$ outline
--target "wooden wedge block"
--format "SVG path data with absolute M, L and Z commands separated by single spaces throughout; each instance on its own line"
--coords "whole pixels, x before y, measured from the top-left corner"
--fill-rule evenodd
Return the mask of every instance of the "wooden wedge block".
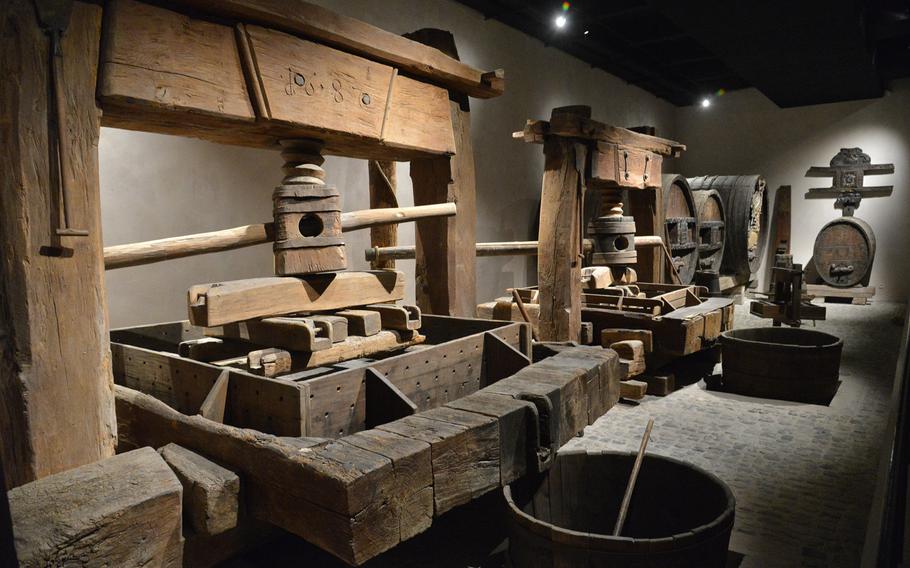
M 171 442 L 158 451 L 177 476 L 184 488 L 183 499 L 184 511 L 194 532 L 210 536 L 222 533 L 237 526 L 239 503 L 240 479 L 234 472 L 220 466 L 200 455 Z
M 248 366 L 251 371 L 258 372 L 267 377 L 274 377 L 291 371 L 292 367 L 292 358 L 290 353 L 284 350 L 273 348 L 251 351 L 248 355 Z
M 344 341 L 348 336 L 348 319 L 337 315 L 314 315 L 309 318 L 319 327 L 323 327 L 332 343 L 338 343 Z
M 210 327 L 252 319 L 302 312 L 327 311 L 382 302 L 392 302 L 404 298 L 404 274 L 397 271 L 369 271 L 314 274 L 301 277 L 277 277 L 259 278 L 193 286 L 188 291 L 189 320 L 195 325 Z
M 675 389 L 675 375 L 671 373 L 658 375 L 645 374 L 639 378 L 648 384 L 647 394 L 661 396 L 665 396 L 671 394 Z
M 636 340 L 624 340 L 612 343 L 609 347 L 618 353 L 622 361 L 627 364 L 627 377 L 633 377 L 644 373 L 646 366 L 644 345 L 642 341 Z
M 653 351 L 653 334 L 650 330 L 642 329 L 609 328 L 601 331 L 601 345 L 605 347 L 609 347 L 614 343 L 627 340 L 637 340 L 642 342 L 645 352 L 649 353 Z
M 359 309 L 350 309 L 337 312 L 335 315 L 346 318 L 348 325 L 348 331 L 349 335 L 362 336 L 371 336 L 380 332 L 382 327 L 380 314 L 374 311 Z
M 625 398 L 637 400 L 643 398 L 647 392 L 648 388 L 648 383 L 641 381 L 632 379 L 620 382 L 621 396 Z
M 417 306 L 386 304 L 374 304 L 366 306 L 367 309 L 375 311 L 379 313 L 382 321 L 382 327 L 386 329 L 403 330 L 412 330 L 419 329 L 421 325 L 421 311 Z
M 179 480 L 154 449 L 145 447 L 40 479 L 12 489 L 8 493 L 18 560 L 21 566 L 155 566 L 174 568 L 181 567 L 183 546 L 181 504 L 183 489 Z
M 454 409 L 438 408 L 382 425 L 378 429 L 429 443 L 431 447 L 435 515 L 439 515 L 457 506 L 465 503 L 500 485 L 498 422 L 493 418 Z
M 325 322 L 317 323 L 313 318 L 282 316 L 284 317 L 272 317 L 227 324 L 222 326 L 205 328 L 206 336 L 228 339 L 239 340 L 265 347 L 272 347 L 298 351 L 318 351 L 332 346 L 331 326 Z
M 201 405 L 199 411 L 199 415 L 216 422 L 223 423 L 226 406 L 230 375 L 228 370 L 222 371 Z

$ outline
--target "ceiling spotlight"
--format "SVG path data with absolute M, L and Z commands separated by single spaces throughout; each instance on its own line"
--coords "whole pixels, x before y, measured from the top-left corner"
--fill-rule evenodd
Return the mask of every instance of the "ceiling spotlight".
M 711 106 L 711 102 L 709 98 L 704 98 L 703 100 L 702 98 L 701 104 L 702 108 L 707 108 Z
M 585 30 L 583 35 L 587 36 L 589 34 L 589 30 Z
M 554 23 L 557 28 L 562 28 L 566 26 L 567 20 L 566 16 L 562 15 L 560 15 L 555 18 Z

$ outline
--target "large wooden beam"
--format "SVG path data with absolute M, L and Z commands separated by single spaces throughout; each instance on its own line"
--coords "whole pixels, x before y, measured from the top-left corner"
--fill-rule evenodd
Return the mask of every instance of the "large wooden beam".
M 98 166 L 99 112 L 95 103 L 96 68 L 101 24 L 101 6 L 76 2 L 62 44 L 62 57 L 56 60 L 62 68 L 62 92 L 68 129 L 69 153 L 62 156 L 62 173 L 56 162 L 55 133 L 49 114 L 49 38 L 40 29 L 32 2 L 17 1 L 0 3 L 0 22 L 4 22 L 4 32 L 0 36 L 0 65 L 5 77 L 0 83 L 0 231 L 0 323 L 3 348 L 0 357 L 0 435 L 7 484 L 11 487 L 113 455 L 116 436 L 103 271 Z M 59 237 L 54 233 L 61 219 L 59 173 L 71 180 L 70 221 L 89 232 L 88 237 Z
M 428 313 L 469 317 L 473 315 L 476 301 L 475 249 L 476 233 L 476 197 L 473 149 L 470 137 L 470 115 L 467 97 L 450 91 L 451 122 L 455 138 L 455 156 L 412 160 L 411 171 L 415 204 L 437 203 L 446 201 L 457 203 L 459 214 L 455 219 L 437 219 L 419 222 L 416 226 L 416 255 L 417 302 L 421 309 Z M 458 55 L 452 34 L 442 30 L 424 29 L 407 35 L 418 41 L 434 47 L 456 59 Z
M 325 153 L 364 158 L 409 159 L 416 156 L 445 155 L 455 152 L 445 89 L 399 74 L 397 68 L 271 29 L 241 23 L 234 28 L 132 0 L 112 0 L 105 5 L 105 28 L 98 95 L 104 110 L 103 122 L 109 126 L 202 138 L 216 142 L 255 147 L 277 148 L 280 139 L 314 138 L 325 142 Z
M 561 137 L 553 136 L 547 138 L 544 146 L 545 168 L 543 177 L 539 231 L 538 284 L 540 292 L 540 318 L 538 323 L 540 339 L 544 341 L 580 341 L 581 315 L 580 311 L 582 251 L 581 234 L 581 211 L 583 199 L 584 167 L 587 151 L 586 146 Z
M 181 503 L 182 488 L 178 479 L 165 462 L 153 449 L 145 447 L 50 476 L 13 489 L 9 494 L 16 536 L 18 555 L 22 566 L 149 566 L 172 568 L 182 566 L 183 539 L 182 534 Z
M 364 22 L 334 13 L 324 8 L 298 0 L 222 0 L 218 2 L 203 0 L 171 0 L 172 5 L 180 5 L 214 15 L 266 25 L 291 33 L 299 34 L 356 54 L 397 67 L 414 75 L 442 85 L 449 89 L 480 98 L 497 97 L 505 91 L 501 72 L 483 72 L 461 62 L 433 46 L 427 46 L 375 27 Z

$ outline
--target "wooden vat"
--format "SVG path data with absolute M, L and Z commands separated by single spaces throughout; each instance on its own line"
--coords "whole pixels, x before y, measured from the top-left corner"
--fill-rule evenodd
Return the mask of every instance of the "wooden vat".
M 726 216 L 725 222 L 726 234 L 722 270 L 723 274 L 741 275 L 745 276 L 756 273 L 761 264 L 768 227 L 768 200 L 764 178 L 760 175 L 740 176 L 712 176 L 688 178 L 689 185 L 693 191 L 714 189 L 719 192 L 723 200 Z
M 839 366 L 843 343 L 841 339 L 826 333 L 799 328 L 772 327 L 768 328 L 736 329 L 721 334 L 723 365 L 722 389 L 727 391 L 754 397 L 779 399 L 828 405 L 838 389 Z
M 720 272 L 724 252 L 726 228 L 725 223 L 725 212 L 722 198 L 716 190 L 706 190 L 704 191 L 694 191 L 693 196 L 697 212 L 699 231 L 698 243 L 699 251 L 698 270 L 711 272 L 716 274 Z
M 355 566 L 429 528 L 434 517 L 527 474 L 546 470 L 559 447 L 608 410 L 619 399 L 620 364 L 615 352 L 589 347 L 572 347 L 531 365 L 528 325 L 424 315 L 421 331 L 427 343 L 396 354 L 343 362 L 309 375 L 305 372 L 270 378 L 183 358 L 175 353 L 180 342 L 201 334 L 186 321 L 114 331 L 112 346 L 120 448 L 174 443 L 205 456 L 242 476 L 244 502 L 254 520 L 268 522 L 307 540 Z M 223 423 L 196 414 L 223 372 L 229 377 Z
M 870 279 L 876 246 L 875 236 L 870 226 L 860 218 L 844 216 L 827 223 L 821 230 L 815 240 L 812 262 L 819 277 L 828 285 L 838 288 L 847 288 L 859 285 L 868 285 Z
M 544 474 L 520 480 L 503 489 L 509 510 L 509 554 L 514 565 L 528 568 L 640 566 L 645 567 L 722 567 L 726 565 L 727 551 L 735 513 L 735 499 L 724 482 L 712 474 L 690 464 L 670 458 L 648 454 L 644 458 L 630 505 L 629 512 L 621 537 L 611 536 L 635 454 L 615 452 L 561 452 L 551 469 Z
M 693 194 L 685 177 L 675 174 L 667 174 L 662 177 L 663 185 L 662 194 L 667 238 L 667 242 L 682 285 L 691 283 L 698 268 L 700 253 L 699 239 L 700 233 L 696 204 Z

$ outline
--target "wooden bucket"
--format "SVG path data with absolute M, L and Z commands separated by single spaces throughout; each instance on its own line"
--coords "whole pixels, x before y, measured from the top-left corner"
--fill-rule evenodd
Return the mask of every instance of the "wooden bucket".
M 692 191 L 696 208 L 699 225 L 699 254 L 698 271 L 720 272 L 724 252 L 725 240 L 725 211 L 722 198 L 716 190 Z
M 737 176 L 720 176 L 712 175 L 689 178 L 688 182 L 693 191 L 709 190 L 714 189 L 722 196 L 725 212 L 725 244 L 721 270 L 724 274 L 747 275 L 754 274 L 760 267 L 766 239 L 768 220 L 766 183 L 761 175 Z
M 721 334 L 723 366 L 722 388 L 726 391 L 753 397 L 778 399 L 828 405 L 835 394 L 839 384 L 839 367 L 843 343 L 840 338 L 826 333 L 799 328 L 770 327 L 732 330 Z
M 667 244 L 678 272 L 681 284 L 690 284 L 693 280 L 698 267 L 699 251 L 698 243 L 699 227 L 695 201 L 686 178 L 677 174 L 667 174 L 662 176 L 662 197 L 667 240 Z
M 875 253 L 876 243 L 874 232 L 867 223 L 855 217 L 841 217 L 830 222 L 821 229 L 815 241 L 812 260 L 819 277 L 827 284 L 833 287 L 845 288 L 861 285 L 868 285 Z
M 625 488 L 635 457 L 633 452 L 561 452 L 548 472 L 523 478 L 504 488 L 509 514 L 509 552 L 513 566 L 526 568 L 575 567 L 591 568 L 612 566 L 710 568 L 725 566 L 730 535 L 734 523 L 735 500 L 727 485 L 714 475 L 693 465 L 671 458 L 646 453 L 642 464 L 622 536 L 611 536 Z

